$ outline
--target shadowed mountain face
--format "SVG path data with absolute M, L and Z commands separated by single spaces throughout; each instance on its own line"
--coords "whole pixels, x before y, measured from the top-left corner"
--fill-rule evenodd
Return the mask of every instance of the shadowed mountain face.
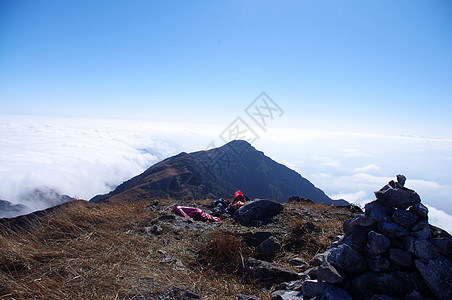
M 188 154 L 184 152 L 178 155 L 169 158 L 152 166 L 143 173 L 122 184 L 109 194 L 96 196 L 90 201 L 95 202 L 132 200 L 137 200 L 149 197 L 171 197 L 183 199 L 223 198 L 231 198 L 234 192 L 239 189 L 250 198 L 266 198 L 282 202 L 286 202 L 289 196 L 295 194 L 304 198 L 308 198 L 318 203 L 343 205 L 348 203 L 344 201 L 333 201 L 323 192 L 299 174 L 283 165 L 274 161 L 244 141 L 233 141 L 221 147 L 205 151 L 201 151 Z

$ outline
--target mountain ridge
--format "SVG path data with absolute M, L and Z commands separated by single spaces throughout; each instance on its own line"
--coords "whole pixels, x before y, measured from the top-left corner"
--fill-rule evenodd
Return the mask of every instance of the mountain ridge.
M 332 200 L 323 191 L 316 187 L 308 180 L 295 171 L 273 160 L 244 140 L 235 140 L 217 148 L 189 153 L 182 152 L 153 165 L 142 173 L 126 181 L 107 194 L 94 196 L 90 201 L 95 202 L 133 200 L 140 200 L 147 197 L 159 198 L 163 197 L 189 199 L 214 198 L 231 198 L 233 192 L 239 189 L 251 198 L 266 198 L 285 203 L 291 195 L 296 195 L 310 199 L 317 203 L 335 205 L 347 205 L 346 200 Z

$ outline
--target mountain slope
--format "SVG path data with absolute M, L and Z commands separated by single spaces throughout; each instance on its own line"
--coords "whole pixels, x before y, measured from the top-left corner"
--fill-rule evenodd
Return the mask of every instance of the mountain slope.
M 167 197 L 187 199 L 215 198 L 220 197 L 231 198 L 233 193 L 239 189 L 250 198 L 267 198 L 283 202 L 287 201 L 288 197 L 294 194 L 324 204 L 348 204 L 344 201 L 335 201 L 329 198 L 326 194 L 296 172 L 274 161 L 244 141 L 233 141 L 221 147 L 205 151 L 200 151 L 188 154 L 184 152 L 169 158 L 152 166 L 141 174 L 120 185 L 113 191 L 105 195 L 98 195 L 89 201 L 95 202 L 133 200 L 143 199 L 149 197 Z

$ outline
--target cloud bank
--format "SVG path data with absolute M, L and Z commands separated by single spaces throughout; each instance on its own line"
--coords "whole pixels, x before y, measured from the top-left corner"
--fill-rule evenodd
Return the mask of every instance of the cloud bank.
M 108 192 L 121 183 L 142 172 L 153 164 L 165 158 L 183 151 L 189 152 L 221 145 L 225 142 L 220 137 L 226 126 L 219 124 L 144 122 L 138 121 L 71 118 L 58 118 L 2 115 L 0 124 L 0 198 L 17 204 L 21 194 L 40 186 L 45 186 L 75 198 L 89 199 L 95 195 Z M 450 192 L 452 188 L 452 175 L 448 173 L 452 166 L 452 140 L 396 136 L 269 127 L 265 132 L 254 126 L 259 137 L 253 144 L 259 150 L 263 150 L 265 154 L 297 171 L 334 199 L 341 198 L 362 205 L 374 199 L 373 193 L 401 173 L 408 177 L 406 185 L 419 193 L 424 203 L 429 206 L 431 222 L 452 232 L 450 219 L 452 212 Z M 33 209 L 42 209 L 43 204 Z

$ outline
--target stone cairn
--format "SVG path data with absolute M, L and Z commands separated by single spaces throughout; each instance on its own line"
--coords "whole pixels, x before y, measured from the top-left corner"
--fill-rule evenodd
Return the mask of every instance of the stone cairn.
M 414 191 L 404 187 L 406 178 L 402 175 L 397 175 L 397 182 L 392 181 L 375 193 L 377 199 L 365 206 L 365 213 L 343 223 L 344 235 L 337 238 L 324 253 L 317 254 L 310 263 L 315 267 L 307 271 L 305 280 L 285 284 L 287 288 L 295 285 L 295 289 L 288 288 L 273 293 L 273 299 L 366 299 L 381 300 L 400 299 L 408 300 L 429 299 L 452 299 L 452 237 L 448 232 L 428 224 L 428 209 L 422 204 L 419 195 Z

